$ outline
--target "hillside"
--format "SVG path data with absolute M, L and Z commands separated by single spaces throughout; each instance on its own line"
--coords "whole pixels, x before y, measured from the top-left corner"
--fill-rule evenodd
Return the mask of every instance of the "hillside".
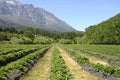
M 16 25 L 15 28 L 16 26 L 20 25 L 18 26 L 29 27 L 27 26 L 32 27 L 36 27 L 34 28 L 38 27 L 49 30 L 56 31 L 63 31 L 61 32 L 68 31 L 77 31 L 74 29 L 65 22 L 59 19 L 51 13 L 41 8 L 35 7 L 31 4 L 23 4 L 14 0 L 1 0 L 0 2 L 0 23 L 2 23 L 1 21 L 4 21 L 6 26 L 8 25 L 6 24 L 8 23 L 12 23 L 12 24 Z M 3 25 L 1 24 L 0 24 L 1 27 Z M 8 24 L 9 26 L 13 26 L 11 25 L 10 25 Z
M 119 14 L 115 15 L 115 16 L 110 18 L 107 20 L 102 22 L 97 25 L 91 26 L 86 29 L 86 36 L 85 36 L 88 42 L 90 43 L 101 44 L 101 43 L 104 44 L 120 44 L 120 14 Z

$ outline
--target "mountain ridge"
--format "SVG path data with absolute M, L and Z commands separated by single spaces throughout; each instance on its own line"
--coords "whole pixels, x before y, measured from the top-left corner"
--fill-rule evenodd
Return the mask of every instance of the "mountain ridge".
M 35 7 L 31 4 L 23 4 L 14 0 L 0 0 L 0 19 L 4 21 L 17 24 L 23 26 L 28 26 L 37 28 L 38 27 L 49 30 L 58 31 L 76 31 L 75 29 L 70 26 L 65 22 L 59 19 L 51 13 L 47 11 L 42 8 Z

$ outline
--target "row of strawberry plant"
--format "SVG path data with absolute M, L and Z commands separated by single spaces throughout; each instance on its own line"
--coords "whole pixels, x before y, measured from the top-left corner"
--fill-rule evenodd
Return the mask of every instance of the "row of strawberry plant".
M 73 47 L 79 50 L 85 50 L 95 52 L 97 52 L 105 55 L 112 56 L 120 57 L 120 53 L 119 55 L 120 51 L 120 46 L 110 45 L 76 45 L 72 44 L 74 45 L 69 45 L 69 47 L 71 47 L 75 46 Z M 67 46 L 68 46 L 68 45 L 67 44 Z
M 89 60 L 90 59 L 82 56 L 79 56 L 81 55 L 76 52 L 76 51 L 65 48 L 64 48 L 70 55 L 74 57 L 74 58 L 79 64 L 83 64 L 83 65 L 88 67 L 96 73 L 99 72 L 101 72 L 105 78 L 110 78 L 108 77 L 113 76 L 117 78 L 120 78 L 120 69 L 118 67 L 110 66 L 105 66 L 101 64 L 95 64 L 90 62 Z
M 120 53 L 119 55 L 120 51 L 120 46 L 116 45 L 118 46 L 114 45 L 91 45 L 93 46 L 89 45 L 88 44 L 87 49 L 91 50 L 89 51 L 98 52 L 104 54 L 113 56 L 120 57 Z M 86 47 L 86 46 L 85 45 L 85 47 Z
M 108 56 L 102 55 L 100 52 L 100 54 L 96 52 L 93 52 L 88 50 L 84 50 L 78 49 L 85 54 L 86 54 L 93 57 L 93 56 L 100 59 L 104 61 L 106 61 L 110 64 L 116 66 L 120 66 L 120 59 L 118 58 L 112 58 Z
M 106 55 L 106 56 L 101 53 L 91 51 L 91 50 L 83 48 L 81 48 L 74 46 L 74 47 L 70 45 L 71 46 L 65 46 L 71 48 L 75 50 L 78 50 L 84 53 L 85 54 L 96 57 L 97 58 L 101 59 L 105 61 L 106 61 L 112 65 L 119 66 L 120 66 L 120 59 L 118 58 L 113 58 L 115 57 L 112 58 Z
M 10 53 L 17 52 L 22 50 L 24 49 L 16 48 L 18 49 L 14 48 L 16 49 L 9 49 L 11 50 L 7 49 L 5 51 L 1 51 L 0 54 L 1 55 L 6 55 Z
M 120 66 L 120 59 L 118 58 L 113 58 L 100 54 L 99 53 L 86 50 L 83 50 L 81 51 L 88 55 L 93 56 L 100 59 L 108 62 L 109 64 L 117 66 Z
M 111 58 L 107 56 L 94 52 L 85 50 L 83 51 L 81 51 L 91 56 L 93 56 L 100 59 L 104 60 L 111 64 L 112 62 L 113 65 L 120 66 L 120 59 L 118 58 Z
M 14 45 L 8 46 L 10 45 L 5 45 L 1 47 L 0 50 L 0 55 L 7 55 L 7 54 L 20 51 L 31 48 L 36 48 L 44 46 L 45 45 L 38 46 L 40 45 Z
M 51 63 L 52 61 L 51 66 L 50 79 L 51 80 L 68 80 L 72 79 L 72 75 L 70 74 L 68 69 L 66 65 L 65 64 L 64 60 L 63 60 L 61 55 L 60 54 L 59 50 L 56 48 L 55 48 L 52 55 L 52 58 Z
M 17 52 L 24 49 L 35 48 L 44 47 L 45 46 L 49 46 L 47 45 L 5 45 L 1 46 L 0 44 L 0 55 L 6 55 L 13 52 Z
M 28 49 L 27 49 L 17 52 L 10 53 L 6 55 L 1 55 L 0 58 L 0 66 L 3 66 L 13 61 L 15 61 L 23 57 L 36 51 L 39 49 L 46 47 L 47 46 L 39 46 L 37 47 L 32 48 Z
M 32 65 L 34 65 L 29 63 L 34 62 L 32 61 L 38 59 L 43 56 L 46 51 L 47 51 L 49 47 L 45 47 L 47 48 L 43 48 L 37 51 L 22 58 L 16 61 L 11 63 L 6 66 L 1 67 L 0 70 L 0 80 L 5 80 L 3 79 L 7 78 L 7 80 L 9 80 L 10 77 L 8 77 L 8 73 L 9 74 L 16 71 L 16 70 L 20 70 L 21 72 L 26 73 L 28 70 L 28 66 Z M 18 76 L 17 75 L 17 77 L 18 77 Z
M 33 49 L 28 49 L 17 52 L 11 53 L 7 55 L 1 55 L 0 58 L 0 66 L 6 65 L 6 64 L 10 62 L 15 61 L 18 59 L 22 58 L 22 57 L 34 52 L 34 51 L 38 50 L 35 48 L 31 48 Z

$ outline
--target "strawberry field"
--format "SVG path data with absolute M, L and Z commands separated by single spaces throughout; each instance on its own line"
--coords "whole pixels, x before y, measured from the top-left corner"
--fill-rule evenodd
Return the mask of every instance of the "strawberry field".
M 64 45 L 60 44 L 42 45 L 9 45 L 5 44 L 7 45 L 0 45 L 0 80 L 31 80 L 29 79 L 36 80 L 45 80 L 49 79 L 50 80 L 82 80 L 80 79 L 89 80 L 120 80 L 120 46 L 114 45 L 80 45 L 76 44 Z M 47 77 L 42 77 L 45 76 Z

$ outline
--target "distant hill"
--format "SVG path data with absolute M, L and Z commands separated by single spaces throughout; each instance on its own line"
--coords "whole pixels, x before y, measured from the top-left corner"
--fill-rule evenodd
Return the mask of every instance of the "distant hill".
M 86 35 L 85 35 L 87 39 L 87 40 L 89 43 L 102 44 L 120 44 L 120 13 L 116 15 L 115 16 L 110 18 L 107 20 L 102 22 L 97 25 L 91 26 L 86 29 Z
M 14 0 L 0 0 L 0 26 L 10 26 L 19 27 L 17 26 L 21 27 L 19 26 L 26 27 L 33 27 L 37 28 L 38 27 L 49 30 L 56 31 L 60 31 L 64 32 L 65 31 L 76 31 L 76 30 L 63 21 L 54 16 L 53 14 L 41 8 L 37 8 L 32 5 L 33 4 L 23 4 L 19 2 L 17 2 Z

